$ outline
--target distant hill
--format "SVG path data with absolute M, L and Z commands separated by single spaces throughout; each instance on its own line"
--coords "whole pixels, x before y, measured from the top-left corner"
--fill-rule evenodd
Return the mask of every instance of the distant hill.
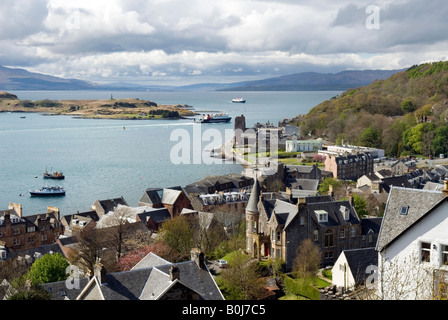
M 0 66 L 0 90 L 105 90 L 119 90 L 144 91 L 148 90 L 155 91 L 178 91 L 182 90 L 187 91 L 281 91 L 344 90 L 368 84 L 378 79 L 385 79 L 399 70 L 385 70 L 344 71 L 334 74 L 328 74 L 312 72 L 301 73 L 265 79 L 263 80 L 239 82 L 223 84 L 221 83 L 210 83 L 196 84 L 181 86 L 165 86 L 155 85 L 143 86 L 138 84 L 128 83 L 113 83 L 108 85 L 104 85 L 75 79 L 66 79 L 43 74 L 30 72 L 24 69 L 10 68 Z
M 65 79 L 47 75 L 27 71 L 23 69 L 9 68 L 0 66 L 0 90 L 78 90 L 88 90 L 97 89 L 98 85 L 84 81 L 75 79 Z
M 345 90 L 369 84 L 376 80 L 385 79 L 401 70 L 356 70 L 354 71 L 344 71 L 333 74 L 327 73 L 306 72 L 271 78 L 260 80 L 228 84 L 226 88 L 218 89 L 220 91 L 314 91 L 318 90 L 327 91 L 332 91 Z
M 444 154 L 448 154 L 448 61 L 442 61 L 412 66 L 406 70 L 394 74 L 384 80 L 377 80 L 368 85 L 347 90 L 337 97 L 327 100 L 312 108 L 308 114 L 298 116 L 288 122 L 300 126 L 303 134 L 319 137 L 338 143 L 342 142 L 369 147 L 376 147 L 384 149 L 387 155 L 400 156 L 413 154 L 426 156 Z

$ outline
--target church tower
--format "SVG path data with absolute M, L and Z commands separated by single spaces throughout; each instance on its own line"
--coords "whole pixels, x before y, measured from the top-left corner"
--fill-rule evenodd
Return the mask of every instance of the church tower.
M 258 251 L 256 242 L 256 238 L 258 231 L 259 217 L 258 204 L 260 196 L 260 186 L 257 178 L 255 176 L 254 182 L 250 196 L 247 205 L 245 213 L 246 213 L 246 250 L 250 256 L 256 257 L 258 255 Z

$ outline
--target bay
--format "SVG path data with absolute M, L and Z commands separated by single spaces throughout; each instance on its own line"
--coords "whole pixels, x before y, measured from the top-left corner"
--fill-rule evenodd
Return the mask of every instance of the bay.
M 33 113 L 0 113 L 0 146 L 2 153 L 0 164 L 0 210 L 7 209 L 9 202 L 22 204 L 24 216 L 46 212 L 48 206 L 58 207 L 63 215 L 87 211 L 96 200 L 122 197 L 132 206 L 137 206 L 139 198 L 147 188 L 183 186 L 211 175 L 239 173 L 244 169 L 238 164 L 219 161 L 209 158 L 209 149 L 222 144 L 234 125 L 232 121 L 226 124 L 195 125 L 191 119 L 175 120 L 124 120 L 78 119 L 67 116 L 50 116 Z M 14 91 L 20 99 L 38 100 L 47 99 L 59 100 L 76 99 L 110 99 L 133 98 L 145 99 L 161 104 L 188 104 L 200 112 L 228 112 L 233 118 L 244 113 L 248 127 L 269 121 L 275 125 L 283 119 L 306 113 L 317 104 L 341 93 L 332 91 L 309 92 L 128 92 L 74 91 Z M 40 188 L 45 185 L 62 185 L 67 191 L 66 197 L 42 198 L 30 197 L 28 190 Z M 66 180 L 43 180 L 42 172 L 46 169 L 64 171 Z M 182 141 L 182 147 L 187 143 L 189 155 L 188 160 L 181 164 L 176 164 L 178 153 L 173 153 Z M 246 104 L 231 103 L 231 98 L 242 96 L 248 100 Z M 206 132 L 214 134 L 215 139 L 207 140 Z

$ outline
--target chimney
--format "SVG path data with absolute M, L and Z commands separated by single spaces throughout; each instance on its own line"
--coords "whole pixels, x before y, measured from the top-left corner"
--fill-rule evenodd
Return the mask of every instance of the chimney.
M 170 276 L 170 280 L 173 281 L 180 279 L 180 271 L 179 267 L 173 264 L 170 268 L 169 272 Z
M 196 262 L 199 268 L 201 269 L 205 268 L 204 255 L 204 254 L 201 250 L 197 248 L 193 248 L 191 251 L 191 260 Z
M 329 188 L 328 195 L 332 197 L 333 199 L 334 197 L 334 193 L 333 186 L 331 185 L 329 185 Z
M 49 217 L 49 214 L 52 213 L 54 214 L 56 219 L 59 220 L 60 220 L 60 213 L 59 208 L 51 206 L 48 206 L 47 209 L 47 217 Z
M 106 277 L 107 273 L 105 268 L 104 265 L 99 262 L 97 262 L 94 266 L 94 275 L 98 280 L 100 284 L 103 284 L 107 282 L 106 279 Z
M 21 218 L 22 218 L 22 206 L 21 204 L 13 203 L 9 203 L 8 209 L 13 209 L 17 215 Z
M 445 179 L 444 182 L 444 188 L 442 192 L 446 195 L 444 196 L 448 196 L 448 179 Z

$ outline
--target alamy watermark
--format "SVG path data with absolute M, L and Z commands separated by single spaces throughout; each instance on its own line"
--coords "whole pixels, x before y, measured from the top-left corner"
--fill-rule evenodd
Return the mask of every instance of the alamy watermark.
M 80 13 L 79 9 L 76 9 L 71 12 L 71 13 L 67 18 L 65 21 L 65 25 L 68 30 L 80 30 L 81 21 L 80 17 Z
M 170 160 L 174 165 L 185 164 L 233 164 L 235 160 L 246 164 L 259 165 L 261 160 L 265 164 L 269 163 L 271 171 L 275 172 L 275 167 L 278 160 L 278 153 L 279 139 L 277 135 L 273 134 L 267 136 L 253 129 L 248 129 L 244 130 L 238 129 L 226 129 L 222 132 L 215 128 L 208 128 L 202 131 L 202 125 L 194 125 L 191 132 L 183 128 L 172 130 L 170 137 L 170 141 L 177 143 L 170 149 Z M 212 150 L 217 150 L 220 156 L 216 157 L 211 156 Z
M 366 28 L 370 30 L 375 29 L 377 30 L 380 29 L 380 9 L 378 6 L 372 5 L 368 5 L 370 6 L 366 7 L 365 13 L 369 15 L 366 19 L 365 24 Z

